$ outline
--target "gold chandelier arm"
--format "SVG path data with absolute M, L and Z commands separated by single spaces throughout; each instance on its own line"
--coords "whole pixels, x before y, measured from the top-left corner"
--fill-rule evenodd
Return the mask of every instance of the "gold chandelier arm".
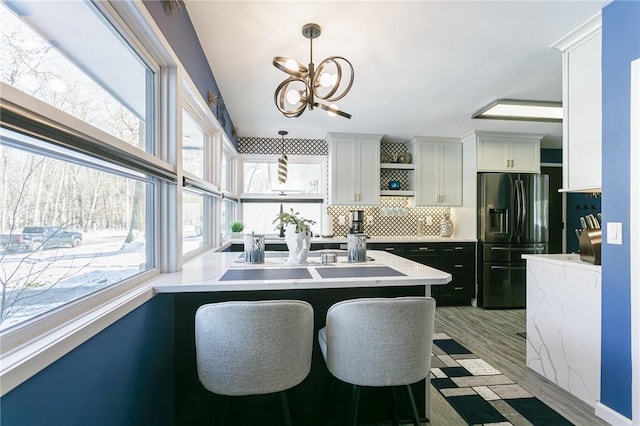
M 286 73 L 295 77 L 301 78 L 305 78 L 309 75 L 309 71 L 306 66 L 303 65 L 296 61 L 294 61 L 298 69 L 292 69 L 286 66 L 287 62 L 292 60 L 285 57 L 277 56 L 274 57 L 272 62 L 275 67 L 280 70 Z
M 332 56 L 323 60 L 319 65 L 316 72 L 312 86 L 314 91 L 315 96 L 328 102 L 335 102 L 343 98 L 350 90 L 353 84 L 354 76 L 353 66 L 346 58 L 338 56 Z M 319 94 L 316 89 L 319 85 L 319 80 L 322 74 L 323 69 L 328 66 L 332 62 L 336 68 L 337 75 L 336 81 L 332 89 L 327 93 L 323 95 Z M 339 62 L 342 61 L 344 65 L 348 65 L 348 69 L 349 81 L 346 87 L 341 92 L 336 95 L 335 94 L 342 84 L 342 76 L 343 78 L 342 67 Z
M 309 103 L 309 97 L 310 89 L 305 80 L 294 77 L 289 77 L 279 84 L 274 94 L 274 102 L 279 111 L 288 118 L 296 118 L 302 115 L 302 114 Z M 300 81 L 304 86 L 304 93 L 300 95 L 300 99 L 294 108 L 288 108 L 287 106 L 286 95 L 290 84 Z
M 351 119 L 352 115 L 343 111 L 339 110 L 338 108 L 323 104 L 316 102 L 314 102 L 312 106 L 317 107 L 332 114 L 335 114 L 342 117 L 349 119 Z

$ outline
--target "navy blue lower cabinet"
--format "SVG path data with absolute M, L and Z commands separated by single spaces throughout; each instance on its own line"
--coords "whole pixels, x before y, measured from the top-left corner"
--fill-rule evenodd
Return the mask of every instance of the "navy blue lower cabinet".
M 344 424 L 347 420 L 351 386 L 340 381 L 333 390 L 327 407 L 323 406 L 330 381 L 330 374 L 327 369 L 317 341 L 317 331 L 325 325 L 326 313 L 329 307 L 338 301 L 361 297 L 381 297 L 420 296 L 424 294 L 424 286 L 405 286 L 399 287 L 354 288 L 306 290 L 286 290 L 206 293 L 184 293 L 175 295 L 175 424 L 192 426 L 217 424 L 225 398 L 207 391 L 199 381 L 196 368 L 194 326 L 195 311 L 202 304 L 232 300 L 298 299 L 308 301 L 314 307 L 314 330 L 312 364 L 310 373 L 304 381 L 287 392 L 294 425 L 317 426 L 324 424 Z M 284 423 L 278 394 L 233 398 L 227 414 L 227 425 L 243 425 L 280 426 Z M 389 420 L 387 389 L 363 388 L 360 402 L 359 421 L 363 424 L 382 423 Z M 426 380 L 413 384 L 414 393 L 421 419 L 425 421 L 425 402 Z M 408 406 L 407 392 L 398 392 L 400 407 Z M 408 413 L 404 423 L 410 421 Z

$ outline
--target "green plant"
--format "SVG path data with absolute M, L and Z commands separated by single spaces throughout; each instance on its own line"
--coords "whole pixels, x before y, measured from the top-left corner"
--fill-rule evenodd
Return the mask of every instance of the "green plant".
M 244 226 L 243 222 L 239 221 L 235 221 L 231 223 L 230 226 L 232 232 L 242 232 L 244 228 Z
M 295 233 L 301 233 L 303 232 L 307 235 L 311 235 L 311 230 L 310 226 L 315 224 L 316 222 L 312 220 L 303 218 L 299 216 L 299 212 L 294 212 L 292 208 L 290 213 L 286 212 L 282 212 L 278 214 L 272 223 L 277 224 L 275 228 L 277 230 L 281 230 L 285 229 L 287 225 L 291 224 L 295 224 Z

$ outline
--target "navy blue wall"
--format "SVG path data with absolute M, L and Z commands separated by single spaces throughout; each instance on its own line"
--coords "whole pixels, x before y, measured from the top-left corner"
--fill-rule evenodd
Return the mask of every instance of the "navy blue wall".
M 159 295 L 129 314 L 8 393 L 0 399 L 0 424 L 7 426 L 77 425 L 108 426 L 174 425 L 174 304 L 172 295 Z
M 541 149 L 541 156 L 540 154 L 541 163 L 562 163 L 563 160 L 562 155 L 562 149 Z
M 621 222 L 623 227 L 622 245 L 602 244 L 602 315 L 601 364 L 601 403 L 630 419 L 632 415 L 632 389 L 630 278 L 630 178 L 630 62 L 640 57 L 640 1 L 629 1 L 614 1 L 603 9 L 602 99 L 603 103 L 602 127 L 603 135 L 603 193 L 602 204 L 603 216 L 606 222 Z M 606 242 L 606 228 L 602 239 Z
M 232 135 L 233 123 L 224 104 L 222 96 L 187 12 L 185 7 L 171 15 L 166 14 L 159 0 L 144 0 L 143 3 L 162 32 L 166 39 L 193 81 L 202 97 L 206 102 L 210 90 L 218 96 L 218 101 L 222 107 L 212 109 L 218 120 L 224 128 L 227 135 L 237 150 L 237 138 Z

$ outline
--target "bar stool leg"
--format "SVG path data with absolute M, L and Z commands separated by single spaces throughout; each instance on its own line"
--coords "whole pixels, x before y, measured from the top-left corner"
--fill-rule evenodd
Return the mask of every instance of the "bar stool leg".
M 391 386 L 391 398 L 392 396 L 390 403 L 390 417 L 392 420 L 392 426 L 399 426 L 398 411 L 397 406 L 398 408 L 397 399 L 396 388 L 395 386 Z
M 413 419 L 415 426 L 420 426 L 420 422 L 418 413 L 415 402 L 414 396 L 412 390 L 411 385 L 406 385 L 406 386 L 411 404 Z M 429 391 L 428 388 L 427 391 Z
M 349 415 L 348 425 L 356 426 L 357 422 L 358 409 L 360 392 L 360 387 L 356 384 L 352 385 L 351 401 Z
M 283 411 L 286 426 L 292 426 L 292 422 L 290 410 L 287 396 L 286 391 L 281 391 L 280 394 Z

